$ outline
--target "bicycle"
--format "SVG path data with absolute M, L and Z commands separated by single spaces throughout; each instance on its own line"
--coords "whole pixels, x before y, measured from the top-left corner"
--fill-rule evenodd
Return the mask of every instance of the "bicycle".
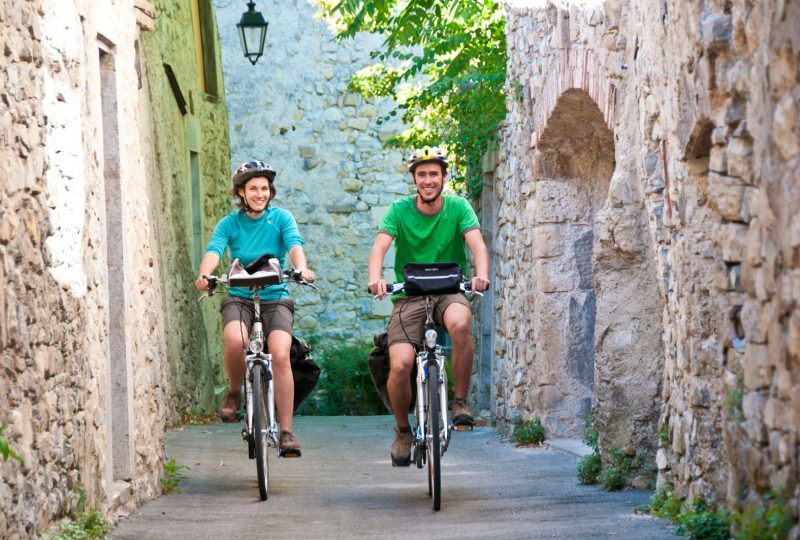
M 245 416 L 242 437 L 248 444 L 248 457 L 256 460 L 259 494 L 262 501 L 268 499 L 269 473 L 268 446 L 278 449 L 278 428 L 275 411 L 275 401 L 272 368 L 272 357 L 265 349 L 265 338 L 260 313 L 260 304 L 259 289 L 291 280 L 298 284 L 318 289 L 319 288 L 301 278 L 301 272 L 294 270 L 281 272 L 259 271 L 252 274 L 242 273 L 234 275 L 225 274 L 221 276 L 203 275 L 209 284 L 208 291 L 200 300 L 213 295 L 218 284 L 250 289 L 253 293 L 254 320 L 246 353 L 246 369 L 244 399 Z M 230 267 L 235 267 L 237 260 Z
M 453 426 L 448 419 L 448 400 L 447 375 L 445 367 L 446 357 L 443 353 L 441 345 L 437 344 L 438 335 L 433 318 L 434 303 L 430 294 L 408 296 L 424 296 L 426 308 L 426 318 L 423 343 L 416 355 L 416 406 L 414 410 L 415 420 L 414 432 L 415 436 L 412 451 L 412 460 L 419 470 L 427 464 L 428 472 L 428 494 L 432 499 L 434 512 L 441 509 L 441 458 L 449 447 L 451 429 L 459 431 L 471 430 L 473 426 Z M 393 284 L 386 283 L 387 294 L 392 295 L 405 291 L 405 282 Z M 461 292 L 482 295 L 479 291 L 472 291 L 470 282 L 462 281 L 459 288 Z M 436 384 L 428 384 L 433 380 Z

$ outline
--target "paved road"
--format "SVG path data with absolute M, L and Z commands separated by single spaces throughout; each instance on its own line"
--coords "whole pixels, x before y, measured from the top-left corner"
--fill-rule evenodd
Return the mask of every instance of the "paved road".
M 433 513 L 427 491 L 426 469 L 391 467 L 388 453 L 392 437 L 390 417 L 298 417 L 295 428 L 304 450 L 302 459 L 278 460 L 272 452 L 269 501 L 259 501 L 254 461 L 248 460 L 238 424 L 193 425 L 167 435 L 167 454 L 181 464 L 192 466 L 181 492 L 154 499 L 120 522 L 110 536 L 117 539 L 211 538 L 438 538 L 592 538 L 606 536 L 642 539 L 676 538 L 663 521 L 634 514 L 632 509 L 650 499 L 645 491 L 603 492 L 599 488 L 579 485 L 575 478 L 576 456 L 549 448 L 516 448 L 489 428 L 478 428 L 471 432 L 456 432 L 442 463 L 442 511 Z

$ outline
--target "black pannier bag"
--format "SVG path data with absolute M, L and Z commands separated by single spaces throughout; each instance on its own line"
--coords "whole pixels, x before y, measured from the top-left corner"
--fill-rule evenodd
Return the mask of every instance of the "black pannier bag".
M 460 293 L 460 286 L 463 278 L 461 266 L 455 262 L 446 262 L 444 263 L 408 263 L 403 266 L 404 286 L 405 293 L 409 296 L 417 296 Z
M 388 334 L 385 332 L 380 334 L 375 335 L 373 339 L 374 347 L 368 357 L 368 369 L 373 383 L 382 401 L 390 413 L 392 412 L 391 402 L 388 395 L 387 386 L 390 370 L 390 364 L 388 350 Z M 414 364 L 410 378 L 412 393 L 412 399 L 409 407 L 409 411 L 413 410 L 416 394 L 416 362 Z
M 320 374 L 320 369 L 313 359 L 310 354 L 310 346 L 305 342 L 299 339 L 293 335 L 290 353 L 290 361 L 294 382 L 294 410 L 296 411 L 301 404 L 314 389 L 318 381 Z

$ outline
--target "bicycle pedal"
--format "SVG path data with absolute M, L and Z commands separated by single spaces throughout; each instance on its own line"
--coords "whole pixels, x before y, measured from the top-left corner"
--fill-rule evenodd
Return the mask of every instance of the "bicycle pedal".
M 454 428 L 457 431 L 472 431 L 474 426 L 470 425 L 455 425 Z

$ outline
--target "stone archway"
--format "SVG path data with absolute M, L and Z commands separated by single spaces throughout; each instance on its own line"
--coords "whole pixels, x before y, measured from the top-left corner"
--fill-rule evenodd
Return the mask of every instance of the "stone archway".
M 533 333 L 537 351 L 533 373 L 532 409 L 540 411 L 548 431 L 557 436 L 577 436 L 582 425 L 580 417 L 591 412 L 595 387 L 595 335 L 596 301 L 592 259 L 593 247 L 596 242 L 595 220 L 606 199 L 614 165 L 613 137 L 594 101 L 583 90 L 571 89 L 563 93 L 556 104 L 541 136 L 534 164 L 536 191 L 532 209 L 534 228 L 533 260 L 535 279 L 534 303 L 537 307 L 533 322 Z
M 588 92 L 573 87 L 560 95 L 538 139 L 538 151 L 534 160 L 536 187 L 534 203 L 534 256 L 536 320 L 534 332 L 537 348 L 535 371 L 552 374 L 551 378 L 534 378 L 533 409 L 540 409 L 547 428 L 556 436 L 579 436 L 583 416 L 591 411 L 600 436 L 604 449 L 629 446 L 650 453 L 655 445 L 654 434 L 659 412 L 658 400 L 663 360 L 661 340 L 661 305 L 648 238 L 643 199 L 635 171 L 625 171 L 615 163 L 614 139 L 603 112 Z

